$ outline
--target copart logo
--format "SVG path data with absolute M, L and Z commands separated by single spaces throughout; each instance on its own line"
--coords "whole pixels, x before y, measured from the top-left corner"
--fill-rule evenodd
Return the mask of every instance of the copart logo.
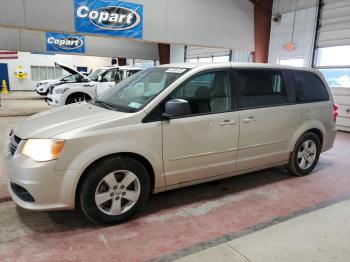
M 50 36 L 52 37 L 48 37 L 47 42 L 49 44 L 53 45 L 58 48 L 63 49 L 71 50 L 72 49 L 78 49 L 83 46 L 84 43 L 83 40 L 77 37 L 72 36 L 70 37 L 57 38 Z
M 77 17 L 82 19 L 87 18 L 96 26 L 103 29 L 119 31 L 132 29 L 141 23 L 141 18 L 139 14 L 135 11 L 131 9 L 124 7 L 113 6 L 103 7 L 92 10 L 87 6 L 81 6 L 77 8 L 76 13 Z

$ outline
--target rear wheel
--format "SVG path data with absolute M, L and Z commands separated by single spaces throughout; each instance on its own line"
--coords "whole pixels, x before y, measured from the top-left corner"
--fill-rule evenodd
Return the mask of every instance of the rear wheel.
M 96 223 L 119 223 L 124 221 L 129 218 L 142 208 L 147 201 L 150 191 L 150 179 L 146 168 L 136 160 L 132 158 L 124 156 L 115 156 L 101 161 L 90 169 L 87 173 L 81 187 L 80 194 L 80 204 L 83 211 L 90 220 Z
M 309 132 L 301 136 L 295 146 L 290 159 L 288 165 L 286 166 L 289 173 L 296 176 L 304 176 L 309 174 L 315 167 L 318 161 L 321 150 L 321 145 L 319 137 L 313 133 Z
M 66 105 L 70 104 L 77 103 L 84 101 L 90 100 L 90 97 L 87 95 L 83 93 L 79 93 L 77 94 L 73 94 L 68 97 L 66 103 Z

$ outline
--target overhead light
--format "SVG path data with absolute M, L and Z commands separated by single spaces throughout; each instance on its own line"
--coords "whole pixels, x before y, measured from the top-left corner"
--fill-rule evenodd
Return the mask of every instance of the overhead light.
M 293 42 L 289 42 L 285 44 L 284 43 L 283 47 L 285 50 L 289 52 L 293 52 L 296 48 L 296 44 Z

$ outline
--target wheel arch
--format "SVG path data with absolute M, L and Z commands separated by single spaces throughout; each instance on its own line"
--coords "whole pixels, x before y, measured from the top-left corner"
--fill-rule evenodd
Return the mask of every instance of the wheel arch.
M 151 191 L 149 192 L 153 193 L 155 185 L 155 174 L 154 169 L 152 165 L 149 160 L 148 160 L 143 156 L 139 154 L 130 152 L 118 152 L 120 153 L 115 153 L 104 156 L 99 158 L 95 160 L 86 167 L 79 178 L 75 189 L 75 207 L 79 206 L 79 193 L 84 179 L 89 170 L 90 169 L 99 162 L 103 160 L 108 158 L 112 158 L 118 156 L 127 156 L 135 159 L 144 165 L 150 177 L 151 185 Z
M 299 128 L 293 135 L 289 142 L 288 149 L 291 153 L 294 149 L 295 145 L 301 136 L 305 134 L 306 133 L 311 132 L 315 134 L 319 137 L 321 146 L 321 150 L 323 148 L 324 144 L 325 129 L 323 125 L 320 122 L 316 121 L 311 123 L 306 123 Z
M 71 97 L 78 95 L 82 95 L 87 97 L 87 100 L 90 100 L 92 98 L 91 95 L 85 92 L 81 91 L 78 91 L 74 92 L 68 95 L 68 97 L 66 99 L 65 103 L 67 106 L 67 103 Z

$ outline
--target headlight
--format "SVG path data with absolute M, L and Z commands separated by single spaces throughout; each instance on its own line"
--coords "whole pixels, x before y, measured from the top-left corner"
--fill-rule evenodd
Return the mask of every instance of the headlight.
M 68 90 L 70 89 L 67 87 L 65 88 L 55 88 L 53 91 L 54 94 L 62 94 Z
M 27 140 L 21 153 L 31 158 L 35 161 L 42 162 L 52 160 L 59 158 L 59 157 L 64 146 L 65 141 L 63 140 L 49 139 L 31 139 Z

